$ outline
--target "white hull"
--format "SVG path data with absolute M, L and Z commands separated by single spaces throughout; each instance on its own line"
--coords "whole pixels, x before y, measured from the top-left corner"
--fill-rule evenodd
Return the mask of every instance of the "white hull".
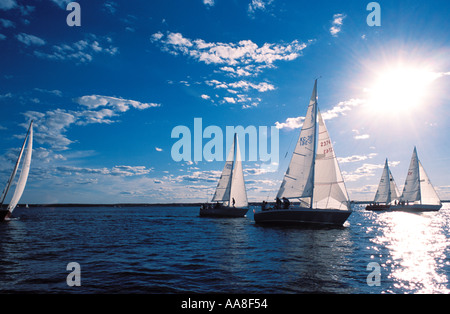
M 232 218 L 245 217 L 246 213 L 248 212 L 248 208 L 244 208 L 226 207 L 222 206 L 218 208 L 203 208 L 203 206 L 200 210 L 200 216 L 207 217 L 230 217 Z

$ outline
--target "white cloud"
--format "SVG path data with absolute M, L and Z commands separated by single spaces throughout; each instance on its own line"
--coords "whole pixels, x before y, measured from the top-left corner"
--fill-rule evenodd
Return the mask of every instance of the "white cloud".
M 37 143 L 48 145 L 55 150 L 67 150 L 69 145 L 75 142 L 67 138 L 66 133 L 68 128 L 73 125 L 102 124 L 109 124 L 118 122 L 114 118 L 127 111 L 132 108 L 141 110 L 159 106 L 159 104 L 147 103 L 142 103 L 137 101 L 107 96 L 92 95 L 81 97 L 75 100 L 80 104 L 88 108 L 88 110 L 81 110 L 79 111 L 60 109 L 51 110 L 44 113 L 35 111 L 29 111 L 24 114 L 29 120 L 33 119 L 35 128 L 35 138 Z M 22 126 L 27 127 L 27 123 Z
M 128 111 L 131 107 L 142 110 L 153 107 L 159 107 L 161 104 L 151 103 L 144 103 L 137 101 L 114 97 L 98 95 L 87 95 L 81 97 L 77 99 L 77 103 L 84 106 L 88 107 L 90 109 L 96 109 L 100 107 L 110 107 L 119 112 L 124 112 Z
M 150 173 L 152 169 L 147 168 L 144 166 L 126 166 L 123 165 L 119 166 L 115 166 L 112 168 L 89 168 L 85 167 L 85 168 L 80 167 L 68 166 L 60 166 L 56 167 L 56 171 L 61 174 L 66 175 L 73 175 L 96 174 L 101 175 L 124 176 L 137 176 L 144 175 Z
M 295 40 L 290 43 L 284 44 L 265 43 L 261 47 L 249 40 L 242 40 L 237 43 L 206 42 L 201 39 L 192 40 L 184 37 L 181 33 L 176 33 L 168 32 L 166 36 L 162 32 L 157 32 L 151 36 L 151 41 L 160 44 L 162 50 L 175 55 L 183 54 L 200 62 L 215 65 L 221 65 L 220 70 L 234 75 L 243 76 L 254 75 L 258 74 L 262 69 L 258 66 L 271 67 L 275 61 L 291 61 L 301 56 L 302 50 L 306 48 L 311 41 L 306 44 Z
M 296 118 L 287 118 L 286 121 L 287 122 L 281 123 L 277 121 L 276 124 L 275 122 L 276 128 L 281 129 L 285 128 L 290 129 L 294 129 L 301 128 L 303 124 L 305 117 L 298 117 Z
M 268 6 L 269 5 L 274 1 L 272 0 L 252 0 L 248 7 L 248 11 L 250 14 L 254 14 L 257 11 L 266 11 Z
M 362 178 L 365 178 L 375 176 L 375 172 L 379 169 L 380 169 L 384 168 L 384 164 L 362 164 L 364 165 L 358 168 L 353 172 L 349 173 L 345 171 L 341 171 L 345 181 L 348 182 L 356 181 Z
M 0 9 L 3 10 L 8 10 L 16 7 L 17 5 L 16 1 L 14 0 L 0 0 Z
M 206 5 L 212 7 L 210 6 L 214 6 L 215 2 L 214 0 L 203 0 L 203 3 Z
M 346 17 L 346 15 L 341 13 L 337 14 L 336 13 L 333 17 L 332 26 L 330 29 L 330 33 L 333 37 L 337 37 L 340 32 L 343 25 L 343 21 Z
M 36 36 L 24 33 L 19 33 L 21 34 L 16 35 L 16 37 L 19 41 L 28 46 L 34 45 L 38 46 L 42 46 L 46 44 L 46 41 Z
M 155 150 L 159 152 L 163 151 L 163 149 L 158 147 L 155 147 Z
M 2 26 L 4 28 L 14 28 L 15 26 L 15 25 L 12 21 L 0 18 L 0 26 Z
M 202 99 L 209 100 L 211 97 L 205 94 L 202 94 L 201 97 Z
M 351 99 L 347 101 L 340 102 L 333 108 L 322 113 L 323 120 L 329 120 L 340 116 L 344 116 L 355 107 L 359 106 L 366 103 L 366 100 L 360 99 Z M 297 117 L 293 118 L 287 118 L 285 123 L 276 122 L 275 124 L 278 129 L 288 128 L 289 129 L 296 129 L 302 127 L 303 123 L 304 117 Z
M 50 0 L 59 6 L 61 8 L 65 10 L 67 6 L 68 3 L 73 2 L 70 0 Z
M 363 161 L 369 159 L 373 158 L 373 157 L 377 156 L 377 153 L 371 153 L 367 155 L 354 155 L 347 157 L 339 157 L 337 158 L 339 163 L 347 163 Z
M 356 135 L 355 134 L 354 139 L 359 140 L 366 139 L 370 138 L 370 135 L 368 134 L 362 134 L 360 135 Z
M 236 100 L 234 98 L 230 97 L 224 97 L 224 100 L 228 103 L 234 103 L 232 104 L 236 103 Z
M 43 59 L 64 61 L 65 60 L 75 60 L 81 63 L 87 63 L 92 61 L 95 55 L 100 53 L 112 56 L 116 55 L 119 51 L 118 48 L 111 45 L 111 37 L 99 37 L 90 33 L 87 39 L 70 44 L 61 44 L 52 46 L 49 51 L 42 51 L 38 50 L 34 51 L 34 55 Z

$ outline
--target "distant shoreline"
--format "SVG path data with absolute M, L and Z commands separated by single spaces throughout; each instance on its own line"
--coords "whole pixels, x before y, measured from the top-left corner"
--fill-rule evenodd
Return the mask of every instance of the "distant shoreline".
M 205 202 L 200 202 L 198 203 L 126 203 L 104 204 L 90 204 L 82 203 L 84 204 L 70 203 L 43 204 L 28 204 L 28 207 L 170 207 L 174 206 L 189 207 L 201 206 Z M 374 201 L 352 201 L 351 204 L 369 204 Z M 249 205 L 252 206 L 260 206 L 263 202 L 250 202 Z M 26 204 L 19 204 L 18 207 L 21 208 L 26 207 Z M 450 203 L 450 200 L 442 200 L 441 203 Z M 273 202 L 268 202 L 269 205 Z M 294 205 L 298 203 L 293 202 Z

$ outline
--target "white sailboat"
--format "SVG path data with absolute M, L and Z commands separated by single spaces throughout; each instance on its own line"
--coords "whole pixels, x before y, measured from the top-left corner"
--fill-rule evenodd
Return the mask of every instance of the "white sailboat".
M 384 168 L 373 203 L 367 206 L 366 205 L 366 210 L 373 210 L 371 211 L 384 210 L 389 209 L 389 206 L 399 200 L 400 194 L 392 174 L 389 168 L 388 159 L 386 159 Z
M 290 163 L 278 193 L 276 207 L 267 209 L 263 207 L 261 212 L 255 212 L 254 218 L 256 223 L 273 224 L 309 224 L 332 225 L 342 225 L 351 214 L 349 197 L 344 182 L 333 148 L 330 137 L 317 105 L 317 80 L 316 80 L 301 132 Z M 291 207 L 289 199 L 300 199 L 300 207 Z M 285 201 L 281 205 L 281 199 Z
M 418 157 L 416 147 L 414 148 L 403 191 L 398 203 L 390 206 L 389 210 L 394 211 L 424 212 L 429 211 L 438 211 L 442 206 L 440 199 L 429 179 Z
M 248 210 L 248 203 L 242 166 L 242 162 L 237 134 L 235 134 L 233 143 L 231 147 L 214 195 L 212 199 L 213 204 L 203 204 L 200 210 L 200 216 L 236 217 L 244 217 Z
M 31 121 L 30 125 L 23 144 L 14 168 L 12 173 L 2 194 L 0 200 L 0 222 L 10 217 L 12 212 L 16 207 L 24 191 L 28 177 L 29 172 L 31 163 L 32 150 L 33 142 L 33 121 Z M 6 209 L 3 208 L 4 201 L 12 185 L 24 153 L 25 151 L 25 154 L 19 178 L 13 195 Z

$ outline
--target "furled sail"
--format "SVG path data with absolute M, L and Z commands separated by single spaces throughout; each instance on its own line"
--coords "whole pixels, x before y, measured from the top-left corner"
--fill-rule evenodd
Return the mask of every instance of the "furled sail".
M 294 151 L 289 165 L 277 196 L 279 198 L 311 198 L 313 193 L 314 167 L 314 155 L 316 136 L 317 95 L 317 80 L 316 80 L 303 125 Z
M 311 205 L 315 208 L 328 209 L 328 208 L 348 210 L 350 205 L 347 191 L 345 185 L 337 160 L 329 134 L 320 112 L 318 110 L 318 141 L 317 145 L 315 163 L 313 204 Z
M 388 204 L 399 198 L 399 193 L 398 189 L 388 165 L 388 160 L 386 159 L 384 168 L 376 194 L 373 202 L 383 203 Z

